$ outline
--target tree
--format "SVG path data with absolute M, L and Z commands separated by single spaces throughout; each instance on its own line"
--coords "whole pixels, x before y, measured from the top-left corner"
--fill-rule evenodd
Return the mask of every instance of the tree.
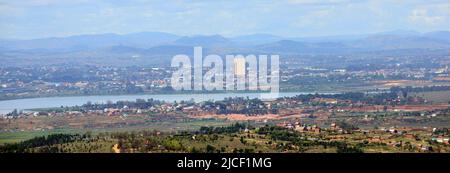
M 206 152 L 209 153 L 213 153 L 217 150 L 216 149 L 215 147 L 208 144 L 206 147 Z
M 246 144 L 246 142 L 242 136 L 240 137 L 240 141 L 242 144 Z

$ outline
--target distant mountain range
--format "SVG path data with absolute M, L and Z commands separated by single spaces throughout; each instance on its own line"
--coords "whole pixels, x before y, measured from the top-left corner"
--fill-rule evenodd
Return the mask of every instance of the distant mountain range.
M 78 36 L 46 38 L 39 39 L 23 40 L 0 40 L 0 47 L 4 49 L 17 50 L 42 49 L 57 49 L 72 50 L 93 49 L 102 48 L 120 45 L 123 45 L 140 48 L 146 48 L 161 44 L 171 43 L 180 37 L 172 34 L 157 32 L 142 32 L 140 33 L 136 33 L 124 35 L 112 34 L 79 35 Z
M 220 35 L 209 35 L 181 36 L 173 34 L 160 32 L 144 32 L 120 35 L 118 34 L 104 34 L 84 35 L 24 40 L 0 40 L 0 58 L 5 56 L 12 57 L 18 54 L 23 55 L 37 54 L 42 55 L 66 54 L 84 56 L 94 55 L 99 56 L 118 55 L 123 54 L 127 55 L 164 56 L 171 56 L 182 53 L 187 54 L 192 53 L 192 46 L 202 46 L 209 52 L 222 54 L 229 53 L 265 53 L 296 54 L 345 53 L 371 51 L 420 49 L 429 50 L 450 50 L 450 31 L 439 31 L 426 33 L 422 33 L 411 31 L 391 31 L 381 33 L 362 35 L 346 35 L 338 36 L 290 38 L 267 34 L 253 34 L 227 38 Z

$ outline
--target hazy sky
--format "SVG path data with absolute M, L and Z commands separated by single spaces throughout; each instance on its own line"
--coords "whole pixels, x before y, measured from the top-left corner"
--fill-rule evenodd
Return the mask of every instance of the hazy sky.
M 212 34 L 220 34 L 226 36 L 231 36 L 255 33 L 267 33 L 285 36 L 314 36 L 370 33 L 393 30 L 413 30 L 424 32 L 439 30 L 450 30 L 450 0 L 304 0 L 276 0 L 272 1 L 260 0 L 229 0 L 225 1 L 213 0 L 130 0 L 100 0 L 93 2 L 93 0 L 0 0 L 0 38 L 36 38 L 85 34 L 108 33 L 117 33 L 121 34 L 145 31 L 160 31 L 183 35 Z

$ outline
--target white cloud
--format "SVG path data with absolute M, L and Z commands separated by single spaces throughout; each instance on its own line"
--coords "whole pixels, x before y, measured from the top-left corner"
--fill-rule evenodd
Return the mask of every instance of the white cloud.
M 23 7 L 44 6 L 55 5 L 74 5 L 82 3 L 86 3 L 90 1 L 88 0 L 23 0 L 11 1 L 1 0 L 1 3 L 10 5 L 14 6 Z
M 363 2 L 366 0 L 288 0 L 288 3 L 292 4 L 309 5 L 329 5 L 344 4 L 348 4 L 356 2 Z
M 325 26 L 328 21 L 329 17 L 329 16 L 333 14 L 333 8 L 329 8 L 331 9 L 322 9 L 314 11 L 312 11 L 298 18 L 299 19 L 295 21 L 293 25 L 300 28 L 307 27 L 321 27 Z
M 286 36 L 306 36 L 367 33 L 398 29 L 426 31 L 439 30 L 448 30 L 450 21 L 450 2 L 446 0 L 305 0 L 269 0 L 265 1 L 255 0 L 244 1 L 234 0 L 227 1 L 183 0 L 129 0 L 125 1 L 109 0 L 90 1 L 86 0 L 0 0 L 0 37 L 41 37 L 47 35 L 62 35 L 70 33 L 112 32 L 117 33 L 126 33 L 142 31 L 163 31 L 182 35 L 215 34 L 236 35 L 258 33 L 268 33 Z
M 443 4 L 423 5 L 418 7 L 412 10 L 411 14 L 408 17 L 409 21 L 415 24 L 437 25 L 438 25 L 449 22 L 450 16 L 450 3 L 441 3 Z
M 410 20 L 414 23 L 421 23 L 429 25 L 434 25 L 444 21 L 445 17 L 443 16 L 432 16 L 429 14 L 427 9 L 415 9 L 417 10 L 413 10 L 412 14 L 409 17 Z

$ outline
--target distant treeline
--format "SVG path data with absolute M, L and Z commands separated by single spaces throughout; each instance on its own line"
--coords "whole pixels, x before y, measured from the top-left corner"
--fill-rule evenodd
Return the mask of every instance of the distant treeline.
M 377 104 L 381 105 L 386 104 L 391 100 L 393 100 L 397 98 L 397 93 L 390 92 L 371 94 L 367 94 L 360 92 L 348 92 L 350 93 L 334 94 L 317 94 L 298 95 L 290 98 L 300 101 L 305 102 L 311 102 L 316 98 L 338 99 L 339 100 L 349 100 L 353 102 L 363 102 L 369 104 Z
M 348 92 L 350 93 L 334 94 L 321 94 L 315 93 L 317 94 L 298 95 L 290 98 L 304 102 L 309 102 L 314 99 L 317 98 L 325 98 L 334 99 L 347 100 L 358 101 L 363 99 L 364 97 L 365 99 L 365 95 L 364 93 L 356 92 Z
M 394 93 L 403 92 L 422 92 L 439 91 L 450 91 L 450 86 L 431 86 L 417 87 L 413 87 L 410 86 L 406 87 L 393 87 L 389 90 Z
M 368 94 L 361 92 L 352 92 L 337 94 L 319 94 L 317 93 L 315 94 L 299 95 L 289 98 L 304 102 L 310 102 L 316 98 L 323 98 L 343 100 L 350 100 L 353 102 L 363 102 L 369 104 L 376 104 L 380 105 L 391 104 L 394 102 L 389 102 L 398 99 L 399 96 L 405 98 L 409 97 L 408 93 L 417 92 L 421 92 L 444 91 L 450 91 L 450 86 L 431 86 L 417 87 L 413 87 L 407 86 L 409 87 L 394 87 L 390 88 L 389 92 L 383 92 L 372 94 Z M 279 99 L 284 99 L 283 97 Z

